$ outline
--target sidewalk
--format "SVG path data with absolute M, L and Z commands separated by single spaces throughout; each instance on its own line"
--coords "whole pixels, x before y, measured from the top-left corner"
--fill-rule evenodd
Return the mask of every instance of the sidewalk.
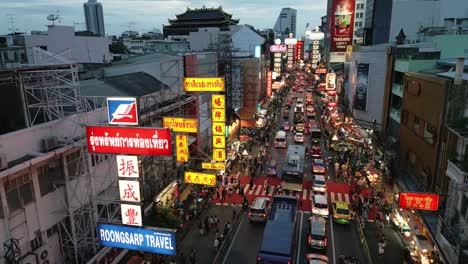
M 208 233 L 201 236 L 198 227 L 198 218 L 195 223 L 188 232 L 182 241 L 178 241 L 176 263 L 190 263 L 188 257 L 192 249 L 195 249 L 196 255 L 196 264 L 208 264 L 212 263 L 216 255 L 216 252 L 214 248 L 215 230 L 210 230 Z M 220 235 L 222 234 L 225 224 L 229 221 L 232 225 L 233 207 L 231 206 L 217 206 L 210 203 L 209 207 L 204 209 L 201 214 L 199 220 L 201 221 L 205 219 L 205 217 L 212 216 L 217 216 L 220 221 L 218 226 Z M 238 213 L 242 211 L 239 205 L 236 209 Z M 181 254 L 182 252 L 185 257 L 185 262 L 183 262 Z
M 378 251 L 378 245 L 379 241 L 378 234 L 378 228 L 375 222 L 370 223 L 368 222 L 365 227 L 364 232 L 367 243 L 370 253 L 371 258 L 373 263 L 385 264 L 404 263 L 404 257 L 403 259 L 404 249 L 404 245 L 401 239 L 394 229 L 390 226 L 384 226 L 384 233 L 386 244 L 385 250 L 383 256 L 379 256 Z

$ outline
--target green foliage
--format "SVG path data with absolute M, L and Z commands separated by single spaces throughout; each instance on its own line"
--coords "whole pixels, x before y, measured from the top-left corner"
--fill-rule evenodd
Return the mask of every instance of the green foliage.
M 179 228 L 179 226 L 182 222 L 172 211 L 169 207 L 165 207 L 158 206 L 154 207 L 150 215 L 150 219 L 149 220 L 150 226 L 160 227 L 164 228 L 177 229 Z
M 110 52 L 116 54 L 124 54 L 128 52 L 127 47 L 122 43 L 124 42 L 119 41 L 117 42 L 113 42 L 109 47 Z

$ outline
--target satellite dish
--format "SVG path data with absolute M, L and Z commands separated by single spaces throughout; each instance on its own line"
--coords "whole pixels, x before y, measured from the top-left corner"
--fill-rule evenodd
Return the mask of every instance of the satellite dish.
M 56 14 L 50 14 L 47 16 L 47 20 L 50 21 L 52 21 L 53 25 L 55 25 L 55 21 L 57 21 L 58 20 L 60 24 L 62 18 L 59 16 L 58 11 L 58 9 Z

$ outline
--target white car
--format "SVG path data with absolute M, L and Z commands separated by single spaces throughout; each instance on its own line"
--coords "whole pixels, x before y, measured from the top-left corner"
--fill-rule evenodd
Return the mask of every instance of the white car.
M 311 202 L 312 202 L 312 214 L 314 215 L 318 215 L 323 217 L 327 217 L 329 216 L 329 212 L 327 196 L 326 195 L 316 194 L 315 194 Z
M 294 138 L 294 142 L 297 143 L 303 143 L 304 141 L 304 134 L 300 132 L 296 132 L 298 133 L 295 133 Z
M 326 191 L 326 183 L 325 176 L 323 175 L 314 175 L 314 178 L 312 188 L 314 192 L 325 193 Z
M 296 107 L 301 107 L 301 109 L 304 105 L 303 99 L 302 98 L 298 98 L 300 99 L 297 99 L 296 103 Z

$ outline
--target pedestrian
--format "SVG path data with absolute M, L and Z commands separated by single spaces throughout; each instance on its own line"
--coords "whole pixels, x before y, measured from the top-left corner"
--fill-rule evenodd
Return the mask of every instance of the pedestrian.
M 226 196 L 226 190 L 223 188 L 221 192 L 222 196 L 221 194 L 221 201 L 225 202 L 224 201 Z
M 218 251 L 219 243 L 219 239 L 216 235 L 214 242 L 214 247 L 215 251 Z
M 223 231 L 223 235 L 222 236 L 226 237 L 229 232 L 228 224 L 225 224 L 224 230 Z
M 214 225 L 214 229 L 218 230 L 219 224 L 219 220 L 217 216 L 215 214 L 213 224 Z
M 384 250 L 386 246 L 386 241 L 385 243 L 384 239 L 381 239 L 378 244 L 378 250 L 379 256 L 382 256 L 384 254 Z
M 200 236 L 203 236 L 204 232 L 204 229 L 203 224 L 200 220 L 198 223 L 198 225 Z
M 229 231 L 231 231 L 232 227 L 231 223 L 228 221 L 226 225 Z
M 214 226 L 214 222 L 213 224 L 214 220 L 214 219 L 211 215 L 208 219 L 208 221 L 210 228 L 213 228 Z
M 196 262 L 196 254 L 195 249 L 192 249 L 190 255 L 189 254 L 189 259 L 191 264 L 195 264 Z
M 237 217 L 237 210 L 236 206 L 237 206 L 235 202 L 233 205 L 232 218 L 233 223 L 236 219 Z
M 208 217 L 205 217 L 204 224 L 205 230 L 207 235 L 209 232 L 210 227 Z
M 172 257 L 169 263 L 170 264 L 176 264 L 174 257 L 173 259 Z

